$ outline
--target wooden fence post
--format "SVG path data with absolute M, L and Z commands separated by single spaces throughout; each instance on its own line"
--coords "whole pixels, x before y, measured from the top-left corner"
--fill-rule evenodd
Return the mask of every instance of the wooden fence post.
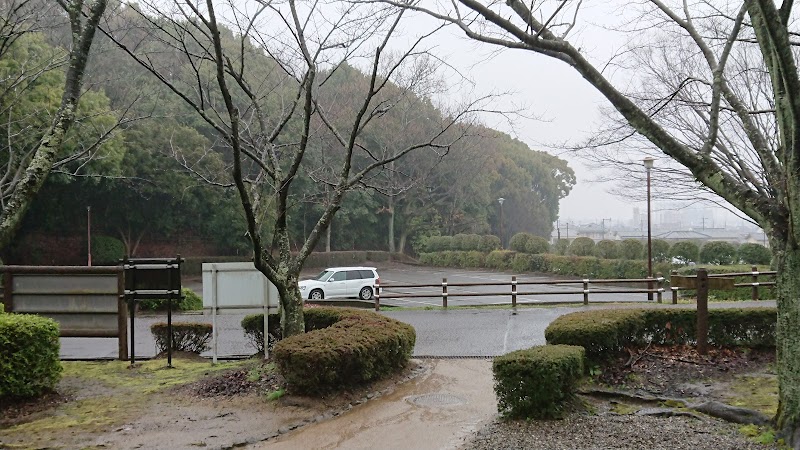
M 662 303 L 663 284 L 664 280 L 661 272 L 657 272 L 656 276 L 657 280 L 657 286 L 656 284 L 657 292 L 657 303 Z
M 589 303 L 589 288 L 588 283 L 589 285 L 589 280 L 585 278 L 584 280 L 583 278 L 583 299 L 584 305 L 588 305 Z
M 753 265 L 752 268 L 752 283 L 753 281 L 752 290 L 752 300 L 758 301 L 759 299 L 758 282 L 758 278 L 759 274 L 757 266 Z
M 706 355 L 708 351 L 708 294 L 709 286 L 707 269 L 703 268 L 699 268 L 697 272 L 697 350 L 700 355 Z
M 447 304 L 448 299 L 447 280 L 447 278 L 443 278 L 442 281 L 442 304 L 443 308 L 447 308 L 448 306 L 448 302 Z
M 671 282 L 672 305 L 673 304 L 678 304 L 678 290 L 673 287 Z M 678 272 L 676 270 L 672 270 L 674 271 L 671 271 L 671 276 L 676 276 Z
M 377 279 L 374 288 L 375 288 L 374 297 L 374 305 L 375 311 L 380 311 L 380 279 Z
M 512 276 L 511 288 L 512 306 L 512 307 L 516 308 L 517 304 L 517 278 L 516 276 Z

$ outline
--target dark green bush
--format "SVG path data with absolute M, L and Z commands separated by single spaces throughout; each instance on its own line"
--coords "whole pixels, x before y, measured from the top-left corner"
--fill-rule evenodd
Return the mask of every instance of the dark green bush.
M 517 418 L 552 419 L 560 417 L 566 404 L 574 397 L 576 387 L 584 372 L 584 349 L 578 346 L 560 345 L 545 345 L 517 351 L 494 358 L 493 369 L 495 384 L 494 388 L 498 403 L 498 410 L 504 417 Z
M 620 243 L 619 250 L 619 258 L 629 260 L 637 260 L 646 258 L 646 250 L 644 244 L 640 241 L 636 239 L 625 239 Z
M 470 234 L 466 236 L 465 243 L 465 248 L 462 250 L 469 251 L 474 251 L 479 252 L 481 247 L 481 236 L 476 234 Z
M 762 245 L 754 243 L 745 243 L 740 246 L 737 251 L 737 255 L 738 259 L 741 263 L 755 265 L 769 265 L 773 256 L 769 249 Z
M 544 334 L 548 344 L 578 345 L 585 348 L 587 358 L 594 361 L 619 354 L 627 347 L 641 346 L 650 343 L 676 345 L 692 345 L 696 343 L 696 311 L 692 309 L 625 309 L 621 310 L 601 310 L 576 312 L 559 317 L 549 325 Z M 732 309 L 713 309 L 709 311 L 709 344 L 719 347 L 775 347 L 777 310 L 773 308 L 750 308 Z
M 92 258 L 92 263 L 98 265 L 117 265 L 120 259 L 124 258 L 125 254 L 125 247 L 122 241 L 113 237 L 101 235 L 93 235 L 91 240 L 92 242 L 91 248 Z
M 654 262 L 668 262 L 670 259 L 669 252 L 670 246 L 668 242 L 664 240 L 660 239 L 654 239 L 651 241 L 652 249 L 652 254 Z
M 529 243 L 533 236 L 532 234 L 525 232 L 521 232 L 513 235 L 509 243 L 509 249 L 518 252 L 526 252 Z
M 617 243 L 615 241 L 607 240 L 602 240 L 595 245 L 594 254 L 596 257 L 604 259 L 616 259 L 619 255 Z
M 281 340 L 275 346 L 274 356 L 278 369 L 293 392 L 303 394 L 319 394 L 344 389 L 381 378 L 405 367 L 413 350 L 416 337 L 414 330 L 411 326 L 370 311 L 341 308 L 314 308 L 305 311 L 307 332 Z
M 570 243 L 567 239 L 558 239 L 553 245 L 552 252 L 558 255 L 567 255 Z
M 263 314 L 253 314 L 245 316 L 242 320 L 240 324 L 244 332 L 245 336 L 258 353 L 264 354 L 264 323 Z M 279 340 L 281 336 L 280 319 L 280 313 L 269 314 L 268 320 L 269 322 L 269 333 L 275 340 Z
M 485 263 L 486 267 L 495 269 L 500 270 L 510 270 L 513 259 L 516 253 L 512 251 L 506 250 L 494 250 L 487 255 L 485 259 Z
M 699 254 L 699 259 L 701 263 L 706 263 L 720 265 L 729 265 L 734 263 L 737 255 L 736 248 L 733 244 L 723 241 L 710 241 L 703 245 Z
M 208 344 L 212 337 L 213 328 L 211 324 L 204 323 L 172 322 L 172 350 L 195 353 L 199 354 L 209 349 Z M 156 347 L 158 353 L 166 352 L 168 348 L 168 324 L 165 322 L 159 322 L 151 325 L 151 332 L 155 340 Z
M 481 235 L 481 241 L 479 250 L 485 253 L 487 253 L 497 249 L 501 249 L 501 242 L 499 237 L 491 235 Z
M 669 252 L 670 258 L 675 258 L 680 264 L 686 264 L 698 261 L 699 255 L 699 249 L 698 245 L 690 241 L 680 241 L 672 245 Z
M 19 314 L 0 314 L 0 398 L 23 397 L 34 397 L 53 389 L 61 377 L 62 368 L 59 358 L 60 345 L 58 324 L 51 319 L 35 315 Z
M 536 254 L 543 254 L 548 252 L 550 247 L 549 241 L 545 238 L 540 236 L 532 236 L 525 249 L 525 253 Z
M 182 298 L 178 301 L 173 300 L 173 310 L 180 311 L 189 311 L 202 310 L 203 306 L 202 299 L 189 288 L 182 288 Z M 149 299 L 145 300 L 137 301 L 140 310 L 149 311 L 167 311 L 167 299 Z
M 587 237 L 578 237 L 573 240 L 569 246 L 568 254 L 574 256 L 591 256 L 594 251 L 595 244 L 593 240 Z

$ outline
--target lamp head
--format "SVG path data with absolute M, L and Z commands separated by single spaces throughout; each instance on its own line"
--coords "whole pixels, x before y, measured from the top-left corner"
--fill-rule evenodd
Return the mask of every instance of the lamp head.
M 652 156 L 648 156 L 643 159 L 644 167 L 648 170 L 652 169 L 654 164 L 655 158 L 651 157 Z
M 505 200 L 503 197 L 499 197 L 501 198 L 498 198 L 498 201 L 501 206 Z

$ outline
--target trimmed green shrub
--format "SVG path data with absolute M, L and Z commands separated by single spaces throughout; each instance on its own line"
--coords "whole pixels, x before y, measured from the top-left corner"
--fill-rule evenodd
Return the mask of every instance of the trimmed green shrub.
M 604 259 L 615 259 L 619 256 L 617 244 L 615 241 L 607 240 L 602 240 L 595 245 L 594 254 L 596 257 Z
M 558 239 L 553 245 L 552 250 L 554 254 L 565 256 L 568 252 L 570 242 L 566 239 Z
M 513 259 L 516 253 L 512 251 L 506 250 L 494 250 L 487 255 L 485 259 L 485 263 L 486 267 L 493 268 L 499 270 L 510 270 Z
M 173 309 L 179 311 L 187 311 L 202 310 L 203 306 L 202 299 L 195 292 L 188 288 L 182 288 L 182 298 L 178 301 L 173 300 Z M 137 301 L 140 310 L 151 311 L 167 311 L 167 299 L 149 299 L 145 300 Z
M 463 250 L 468 251 L 480 251 L 481 247 L 481 236 L 476 234 L 468 234 L 465 239 L 464 246 Z
M 319 394 L 344 389 L 381 378 L 405 367 L 413 351 L 416 335 L 412 326 L 370 311 L 342 308 L 314 308 L 305 311 L 307 332 L 284 339 L 275 345 L 274 357 L 279 371 L 284 377 L 291 391 L 301 394 Z
M 621 259 L 632 260 L 637 260 L 646 258 L 646 250 L 644 244 L 640 241 L 636 239 L 625 239 L 620 243 L 619 250 L 619 256 Z
M 479 250 L 485 253 L 487 253 L 497 249 L 501 249 L 501 242 L 499 236 L 487 235 L 481 236 L 481 241 Z
M 587 237 L 578 237 L 573 240 L 569 246 L 568 254 L 574 256 L 591 256 L 594 251 L 595 244 L 593 240 Z
M 549 241 L 545 238 L 540 236 L 532 236 L 525 249 L 525 252 L 532 254 L 543 254 L 548 252 L 550 247 Z
M 512 236 L 509 245 L 510 250 L 518 252 L 526 252 L 529 243 L 533 236 L 532 234 L 525 232 L 521 232 Z
M 652 254 L 654 262 L 668 262 L 670 259 L 669 252 L 670 246 L 668 242 L 664 240 L 660 239 L 655 239 L 651 241 L 652 250 Z
M 466 234 L 455 234 L 452 239 L 452 246 L 451 250 L 460 251 L 464 251 L 468 250 L 467 245 L 468 238 Z
M 203 323 L 177 322 L 172 322 L 172 350 L 195 353 L 199 354 L 209 349 L 208 342 L 211 341 L 213 329 L 211 324 Z M 155 340 L 156 347 L 158 353 L 166 352 L 168 348 L 168 324 L 165 322 L 159 322 L 151 325 L 151 332 Z
M 670 258 L 674 258 L 681 264 L 687 264 L 698 261 L 699 255 L 699 247 L 694 242 L 688 241 L 680 241 L 672 245 L 669 252 Z
M 253 314 L 245 316 L 240 323 L 246 337 L 251 345 L 256 349 L 257 353 L 264 354 L 264 323 L 263 314 Z M 268 320 L 269 322 L 269 334 L 276 340 L 281 339 L 280 317 L 279 313 L 269 314 Z M 306 317 L 309 310 L 304 310 Z
M 622 309 L 618 310 L 600 310 L 576 312 L 559 317 L 545 329 L 545 337 L 548 344 L 578 345 L 585 348 L 587 359 L 597 361 L 622 353 L 627 346 L 642 346 L 650 343 L 676 345 L 692 345 L 696 343 L 696 309 Z M 709 344 L 719 347 L 775 347 L 777 308 L 731 308 L 727 309 L 713 309 L 709 311 Z
M 767 265 L 771 264 L 772 254 L 769 249 L 762 245 L 754 243 L 745 243 L 740 246 L 737 251 L 737 258 L 741 263 L 755 265 Z
M 61 378 L 62 368 L 59 358 L 60 345 L 58 324 L 51 319 L 35 315 L 19 314 L 1 314 L 0 319 L 0 398 L 24 397 L 34 397 L 53 389 Z
M 733 244 L 723 241 L 711 241 L 704 244 L 699 254 L 699 259 L 701 263 L 706 263 L 720 265 L 728 265 L 733 264 L 737 254 L 736 248 Z
M 545 345 L 517 351 L 494 358 L 492 367 L 495 381 L 494 388 L 498 403 L 498 410 L 504 417 L 513 418 L 551 419 L 561 417 L 565 404 L 574 398 L 576 387 L 584 372 L 584 349 L 578 346 L 560 345 Z
M 98 265 L 117 265 L 120 259 L 125 258 L 125 247 L 122 241 L 113 237 L 101 235 L 93 235 L 91 239 L 91 243 L 92 263 Z

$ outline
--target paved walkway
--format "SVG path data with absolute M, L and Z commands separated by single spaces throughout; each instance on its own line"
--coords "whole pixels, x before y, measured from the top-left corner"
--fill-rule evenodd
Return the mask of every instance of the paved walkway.
M 493 419 L 496 414 L 496 408 L 490 359 L 459 359 L 454 360 L 427 360 L 432 367 L 429 371 L 413 380 L 400 386 L 393 392 L 358 406 L 346 413 L 328 421 L 303 427 L 276 440 L 258 444 L 247 448 L 258 449 L 352 449 L 454 449 L 459 447 L 485 423 Z

